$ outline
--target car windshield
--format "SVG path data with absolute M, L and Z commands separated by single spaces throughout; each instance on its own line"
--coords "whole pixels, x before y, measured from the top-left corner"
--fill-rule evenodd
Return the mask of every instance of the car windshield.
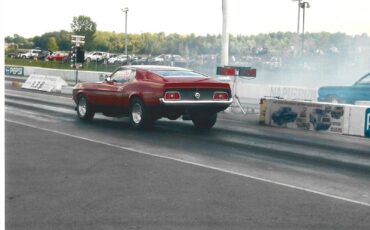
M 206 76 L 198 73 L 196 72 L 184 70 L 155 70 L 151 71 L 161 76 L 166 78 L 173 77 L 180 77 L 178 76 L 185 77 L 193 77 L 200 78 L 198 77 L 206 78 Z
M 367 75 L 367 76 L 357 82 L 356 85 L 370 85 L 370 75 Z

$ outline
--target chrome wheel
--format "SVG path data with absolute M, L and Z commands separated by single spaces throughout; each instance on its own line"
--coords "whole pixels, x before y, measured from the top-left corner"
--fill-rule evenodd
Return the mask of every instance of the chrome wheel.
M 85 95 L 80 94 L 78 98 L 77 109 L 76 107 L 78 118 L 82 120 L 91 120 L 94 116 L 95 113 L 88 100 Z
M 154 120 L 151 115 L 150 112 L 141 99 L 137 97 L 134 97 L 130 102 L 130 107 L 129 111 L 130 119 L 130 125 L 134 128 L 138 128 L 138 129 L 150 127 L 154 122 Z
M 82 117 L 84 117 L 86 115 L 87 103 L 86 99 L 85 97 L 81 97 L 79 101 L 78 106 L 79 115 Z
M 141 105 L 139 103 L 135 103 L 132 108 L 132 119 L 134 123 L 139 124 L 142 120 L 143 111 Z

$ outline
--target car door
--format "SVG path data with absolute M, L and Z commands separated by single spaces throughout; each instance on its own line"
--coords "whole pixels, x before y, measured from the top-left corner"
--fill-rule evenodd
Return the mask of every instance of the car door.
M 133 77 L 135 71 L 134 71 L 130 69 L 119 69 L 112 74 L 110 80 L 98 86 L 99 96 L 99 104 L 105 105 L 107 106 L 114 107 L 127 106 L 129 94 L 124 92 L 125 87 L 130 81 Z

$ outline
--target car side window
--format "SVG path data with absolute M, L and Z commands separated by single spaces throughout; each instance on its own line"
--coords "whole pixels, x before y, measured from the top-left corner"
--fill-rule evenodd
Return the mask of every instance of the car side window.
M 124 70 L 119 70 L 113 74 L 112 79 L 115 82 L 119 83 L 123 83 L 127 82 L 132 79 L 132 74 L 136 72 L 128 69 L 122 69 Z

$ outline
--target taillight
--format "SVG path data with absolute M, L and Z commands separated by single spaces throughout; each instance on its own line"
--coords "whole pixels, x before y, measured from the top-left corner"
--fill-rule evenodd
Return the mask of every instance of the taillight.
M 181 98 L 180 93 L 177 91 L 169 91 L 165 93 L 164 98 L 166 100 L 180 100 Z
M 229 98 L 229 97 L 228 93 L 224 92 L 215 92 L 213 95 L 213 100 L 228 100 Z

